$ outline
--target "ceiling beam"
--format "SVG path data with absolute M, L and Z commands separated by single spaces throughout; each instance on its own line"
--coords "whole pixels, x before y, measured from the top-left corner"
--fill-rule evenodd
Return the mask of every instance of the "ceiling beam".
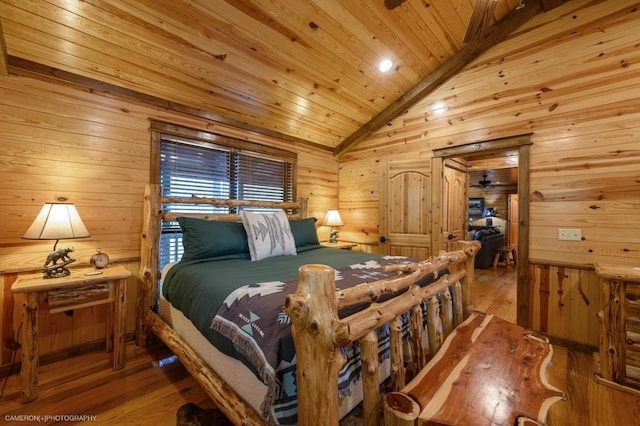
M 494 26 L 487 30 L 485 37 L 468 43 L 460 50 L 406 93 L 397 99 L 348 137 L 335 148 L 334 155 L 339 156 L 345 153 L 379 129 L 414 105 L 434 91 L 483 53 L 500 42 L 519 27 L 542 11 L 541 0 L 528 0 L 525 7 L 519 10 L 512 10 Z
M 9 76 L 8 69 L 8 59 L 6 45 L 4 38 L 4 32 L 3 32 L 1 20 L 0 21 L 0 76 Z
M 482 38 L 486 30 L 491 27 L 491 23 L 493 19 L 493 13 L 497 2 L 493 0 L 476 0 L 476 2 L 469 22 L 466 29 L 463 39 L 464 43 L 468 43 L 474 40 Z

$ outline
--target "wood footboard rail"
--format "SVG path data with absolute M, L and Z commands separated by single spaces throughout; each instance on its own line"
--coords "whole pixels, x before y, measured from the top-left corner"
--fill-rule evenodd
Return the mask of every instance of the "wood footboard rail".
M 473 306 L 474 258 L 480 243 L 460 241 L 458 251 L 441 253 L 437 256 L 416 264 L 393 268 L 401 273 L 396 277 L 360 285 L 354 288 L 336 292 L 333 269 L 324 265 L 306 265 L 300 268 L 298 290 L 285 299 L 285 310 L 292 320 L 292 332 L 296 348 L 298 401 L 298 422 L 302 425 L 338 425 L 338 373 L 346 360 L 339 349 L 357 340 L 361 347 L 365 425 L 381 424 L 382 412 L 376 328 L 389 322 L 391 335 L 391 352 L 392 390 L 400 390 L 405 384 L 405 365 L 402 347 L 400 315 L 410 311 L 410 340 L 414 371 L 419 371 L 437 351 L 447 335 L 471 313 Z M 337 311 L 343 307 L 362 302 L 371 303 L 366 309 L 341 320 Z M 427 276 L 436 274 L 444 267 L 448 267 L 452 273 L 437 278 L 434 283 L 421 287 L 415 283 Z M 423 346 L 423 300 L 427 306 L 427 335 L 428 347 Z M 385 301 L 377 302 L 383 294 L 395 295 L 403 293 Z
M 225 414 L 226 418 L 236 425 L 264 425 L 264 422 L 257 411 L 243 401 L 233 388 L 226 384 L 222 378 L 212 370 L 198 354 L 154 312 L 148 311 L 145 315 L 145 323 L 167 346 L 180 360 L 184 366 L 203 389 L 215 402 L 217 407 Z

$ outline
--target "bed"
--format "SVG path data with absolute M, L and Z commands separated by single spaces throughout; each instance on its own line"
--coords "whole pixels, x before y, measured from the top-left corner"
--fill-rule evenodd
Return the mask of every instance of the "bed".
M 313 218 L 307 218 L 305 198 L 293 203 L 271 203 L 191 197 L 185 198 L 162 198 L 159 185 L 148 185 L 145 194 L 141 260 L 142 293 L 138 300 L 137 343 L 146 346 L 156 334 L 178 357 L 216 404 L 234 424 L 320 424 L 335 424 L 358 403 L 362 402 L 366 424 L 376 424 L 380 418 L 380 384 L 385 381 L 391 390 L 403 387 L 407 370 L 418 371 L 437 350 L 446 336 L 469 315 L 472 305 L 473 259 L 479 244 L 472 242 L 460 242 L 460 250 L 444 253 L 421 262 L 400 257 L 375 255 L 328 248 L 318 245 Z M 180 262 L 159 272 L 158 253 L 160 226 L 162 220 L 178 221 L 184 233 L 185 255 Z M 163 212 L 163 205 L 192 205 L 196 204 L 241 209 L 239 214 Z M 284 225 L 285 233 L 278 226 L 265 250 L 276 253 L 264 255 L 264 247 L 252 247 L 266 229 L 274 227 L 274 223 Z M 258 207 L 274 211 L 268 215 L 251 212 Z M 287 232 L 291 241 L 286 245 L 281 239 Z

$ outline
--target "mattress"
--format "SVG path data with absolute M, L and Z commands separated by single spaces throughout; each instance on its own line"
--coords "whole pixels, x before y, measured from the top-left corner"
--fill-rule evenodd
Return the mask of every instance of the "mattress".
M 240 361 L 224 354 L 214 347 L 196 328 L 190 320 L 186 318 L 182 312 L 175 308 L 161 296 L 159 305 L 158 314 L 210 367 L 252 407 L 258 412 L 267 392 L 267 386 L 263 383 Z

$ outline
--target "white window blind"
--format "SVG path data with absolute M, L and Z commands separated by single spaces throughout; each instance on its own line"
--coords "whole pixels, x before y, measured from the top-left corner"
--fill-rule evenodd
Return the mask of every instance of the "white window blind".
M 236 177 L 233 183 L 235 187 L 235 195 L 237 199 L 252 200 L 285 201 L 292 201 L 293 197 L 293 168 L 291 163 L 271 159 L 263 158 L 250 154 L 244 154 L 240 153 L 234 157 L 234 169 L 236 173 Z

